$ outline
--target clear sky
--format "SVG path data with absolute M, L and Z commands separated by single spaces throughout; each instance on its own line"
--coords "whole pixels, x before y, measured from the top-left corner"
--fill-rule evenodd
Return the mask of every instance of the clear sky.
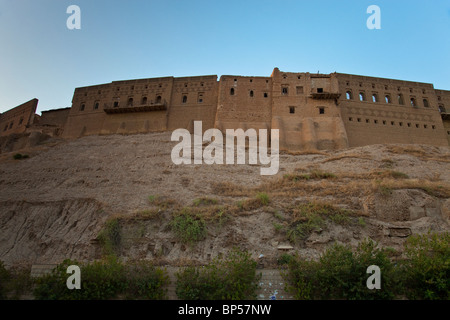
M 169 76 L 223 75 L 270 76 L 274 66 L 289 72 L 337 72 L 432 83 L 436 88 L 450 90 L 450 0 L 442 0 L 219 0 L 166 0 L 162 1 L 144 0 L 0 0 L 0 113 L 34 98 L 39 98 L 38 112 L 57 108 L 70 107 L 74 88 L 120 80 Z M 69 30 L 65 24 L 69 16 L 66 12 L 68 5 L 78 5 L 81 10 L 81 30 Z M 365 24 L 370 15 L 366 13 L 368 5 L 378 5 L 381 10 L 381 30 L 369 30 Z

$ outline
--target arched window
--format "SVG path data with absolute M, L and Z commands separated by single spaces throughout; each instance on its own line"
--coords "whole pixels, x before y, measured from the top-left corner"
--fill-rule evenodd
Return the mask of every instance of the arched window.
M 445 109 L 444 105 L 439 105 L 439 111 L 442 113 L 446 113 L 446 109 Z
M 162 99 L 162 97 L 158 95 L 156 98 L 156 102 L 157 104 L 161 103 Z
M 234 88 L 231 88 L 230 91 L 230 95 L 234 95 L 235 93 L 235 92 Z M 235 79 L 235 81 L 236 81 L 236 80 Z
M 148 99 L 148 98 L 144 96 L 142 99 L 141 104 L 142 105 L 147 105 Z
M 416 102 L 415 98 L 411 98 L 410 101 L 412 107 L 416 107 L 417 105 L 416 106 Z
M 392 103 L 390 95 L 385 95 L 385 102 L 388 104 Z
M 347 91 L 346 94 L 346 99 L 349 100 L 353 99 L 352 94 L 352 92 L 351 91 Z
M 114 107 L 119 107 L 119 102 L 118 101 L 114 101 Z
M 376 103 L 377 101 L 378 103 L 378 98 L 377 94 L 374 93 L 372 96 L 372 102 Z
M 80 111 L 84 111 L 85 109 L 85 104 L 83 104 L 85 103 L 81 104 L 80 109 Z
M 363 92 L 361 92 L 360 91 L 359 96 L 360 101 L 365 101 L 365 96 Z
M 424 107 L 429 108 L 429 104 L 427 99 L 423 99 L 423 101 Z
M 128 101 L 127 105 L 129 106 L 133 106 L 133 98 L 129 98 Z
M 251 98 L 252 97 L 254 96 L 254 92 L 251 90 L 249 94 Z
M 183 95 L 182 100 L 183 105 L 184 104 L 187 103 L 187 96 L 185 95 Z
M 404 105 L 403 95 L 401 94 L 399 94 L 398 97 L 398 104 L 400 105 Z
M 94 110 L 97 110 L 99 107 L 99 102 L 95 102 L 94 106 Z

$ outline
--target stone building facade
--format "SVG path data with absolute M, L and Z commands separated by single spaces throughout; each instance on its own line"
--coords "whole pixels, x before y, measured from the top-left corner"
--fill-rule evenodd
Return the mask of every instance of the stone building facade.
M 203 121 L 203 130 L 218 128 L 223 132 L 227 129 L 280 129 L 280 150 L 337 149 L 383 143 L 429 144 L 439 146 L 448 146 L 450 142 L 450 117 L 447 111 L 450 107 L 450 91 L 434 89 L 433 84 L 345 74 L 340 73 L 324 74 L 283 72 L 275 68 L 270 77 L 257 77 L 224 75 L 218 80 L 216 75 L 188 77 L 170 77 L 119 81 L 87 87 L 76 88 L 62 133 L 64 138 L 76 138 L 87 135 L 128 134 L 167 131 L 183 128 L 193 131 L 193 121 Z

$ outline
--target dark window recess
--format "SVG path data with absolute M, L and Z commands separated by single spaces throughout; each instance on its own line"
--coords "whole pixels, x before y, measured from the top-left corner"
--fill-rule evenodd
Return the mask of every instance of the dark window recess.
M 295 107 L 289 107 L 289 110 L 291 114 L 294 114 L 295 112 Z
M 144 105 L 146 105 L 148 101 L 147 97 L 143 97 L 142 100 L 141 104 Z
M 11 122 L 9 128 L 10 129 L 12 129 L 13 125 L 13 122 Z
M 230 91 L 230 95 L 234 95 L 235 93 L 235 92 L 234 88 L 231 88 Z
M 182 102 L 183 104 L 187 103 L 187 97 L 185 94 L 182 98 Z
M 128 104 L 126 105 L 130 106 L 133 106 L 133 98 L 129 98 L 128 100 Z
M 324 107 L 320 107 L 319 110 L 319 114 L 325 114 L 325 108 Z
M 288 88 L 287 87 L 283 87 L 282 89 L 282 93 L 283 95 L 287 95 L 288 93 Z
M 94 110 L 97 110 L 99 108 L 99 104 L 97 101 L 94 106 Z
M 198 97 L 198 103 L 203 103 L 203 94 L 199 94 Z
M 23 122 L 23 118 L 20 118 L 19 123 L 20 126 Z
M 252 91 L 251 90 L 249 94 L 251 98 L 252 97 L 254 96 L 254 92 Z
M 264 93 L 264 98 L 267 98 L 268 97 L 268 93 Z
M 317 88 L 317 93 L 323 93 L 323 88 Z
M 427 99 L 423 99 L 423 101 L 424 107 L 428 108 L 429 106 L 428 100 Z
M 82 104 L 80 108 L 80 111 L 84 111 L 85 109 L 85 104 Z
M 162 97 L 161 96 L 157 96 L 156 101 L 157 104 L 161 103 L 162 99 Z
M 119 107 L 119 102 L 117 101 L 114 102 L 114 107 Z

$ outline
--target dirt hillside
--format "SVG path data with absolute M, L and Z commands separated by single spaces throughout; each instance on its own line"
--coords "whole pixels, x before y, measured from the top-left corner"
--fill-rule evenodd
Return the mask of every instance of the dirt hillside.
M 335 242 L 355 245 L 368 236 L 382 245 L 399 249 L 409 235 L 429 231 L 450 231 L 450 148 L 415 145 L 376 145 L 336 151 L 289 154 L 280 154 L 280 170 L 276 176 L 260 176 L 260 165 L 173 165 L 170 155 L 175 143 L 170 141 L 170 132 L 138 135 L 91 136 L 72 141 L 52 140 L 31 148 L 0 154 L 0 259 L 8 265 L 58 263 L 65 259 L 90 260 L 99 258 L 105 249 L 98 237 L 108 221 L 117 221 L 120 228 L 120 238 L 113 249 L 125 259 L 155 259 L 161 263 L 175 266 L 187 263 L 204 263 L 236 246 L 247 249 L 257 258 L 263 255 L 263 264 L 272 265 L 284 252 L 297 253 L 313 259 L 327 246 Z M 187 215 L 204 222 L 205 232 L 201 241 L 185 242 L 174 232 L 173 220 L 180 215 Z M 18 160 L 12 159 L 15 153 L 27 154 L 29 158 Z

